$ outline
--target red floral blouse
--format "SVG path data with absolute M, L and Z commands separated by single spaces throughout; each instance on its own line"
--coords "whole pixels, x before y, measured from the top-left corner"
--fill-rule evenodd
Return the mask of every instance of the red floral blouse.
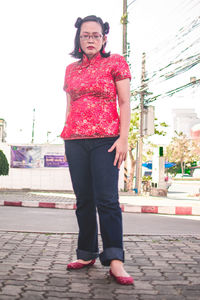
M 116 81 L 122 80 L 126 78 L 131 78 L 130 70 L 126 61 L 123 56 L 116 54 L 111 55 L 107 58 L 103 58 L 99 53 L 90 60 L 84 54 L 82 61 L 75 62 L 67 66 L 65 75 L 64 90 L 70 94 L 72 101 L 66 123 L 60 136 L 65 140 L 74 139 L 108 137 L 119 135 L 119 115 L 118 117 L 116 98 L 117 98 Z

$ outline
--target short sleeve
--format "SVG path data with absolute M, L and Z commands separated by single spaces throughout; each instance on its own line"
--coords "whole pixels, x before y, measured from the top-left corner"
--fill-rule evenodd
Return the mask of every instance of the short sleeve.
M 68 90 L 68 88 L 70 81 L 71 74 L 73 70 L 75 64 L 73 63 L 69 65 L 66 67 L 64 82 L 64 84 L 63 88 L 66 93 Z
M 131 75 L 130 70 L 128 64 L 123 56 L 115 54 L 112 58 L 113 62 L 112 75 L 114 79 L 114 81 L 119 81 L 127 78 L 131 79 Z
M 69 66 L 67 66 L 65 71 L 64 84 L 63 89 L 66 93 L 67 91 L 68 84 L 69 72 Z

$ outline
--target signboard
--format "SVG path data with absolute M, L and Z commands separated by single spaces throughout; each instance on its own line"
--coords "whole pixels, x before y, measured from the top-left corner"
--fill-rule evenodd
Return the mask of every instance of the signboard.
M 41 147 L 35 146 L 11 146 L 11 168 L 40 168 L 41 166 Z
M 68 162 L 65 162 L 64 157 L 64 155 L 45 155 L 44 158 L 44 167 L 68 167 Z

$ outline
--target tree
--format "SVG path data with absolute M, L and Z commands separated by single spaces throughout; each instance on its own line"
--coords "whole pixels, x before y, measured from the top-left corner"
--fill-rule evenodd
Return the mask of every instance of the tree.
M 0 150 L 0 175 L 8 175 L 9 171 L 9 165 L 7 159 L 2 150 Z
M 129 144 L 128 151 L 131 163 L 130 174 L 129 172 L 128 189 L 129 191 L 133 189 L 133 180 L 135 169 L 136 164 L 136 160 L 135 156 L 134 151 L 136 148 L 137 143 L 139 136 L 139 113 L 136 112 L 131 114 L 131 119 L 130 123 L 129 136 L 128 140 Z
M 192 161 L 192 157 L 193 155 L 191 149 L 191 141 L 183 132 L 177 133 L 179 132 L 175 131 L 176 136 L 173 137 L 172 140 L 166 149 L 166 157 L 167 157 L 169 161 L 173 162 L 180 163 L 181 167 L 181 171 L 183 175 L 184 174 L 185 168 L 185 163 L 189 161 Z
M 131 114 L 130 128 L 129 131 L 129 148 L 128 150 L 129 156 L 131 163 L 130 174 L 129 172 L 128 189 L 129 191 L 133 189 L 133 179 L 135 171 L 136 161 L 136 152 L 135 150 L 137 146 L 137 142 L 139 138 L 139 112 L 135 112 Z M 153 153 L 153 148 L 157 146 L 153 144 L 148 141 L 148 137 L 144 138 L 144 143 L 146 143 L 146 151 L 144 151 L 143 156 L 143 160 L 147 160 L 147 156 L 149 158 Z M 159 123 L 157 119 L 155 118 L 156 123 L 155 124 L 155 134 L 164 136 L 167 133 L 163 130 L 163 126 L 165 128 L 169 126 L 164 122 Z
M 200 159 L 200 138 L 192 140 L 192 146 L 191 144 L 192 148 L 191 150 L 192 156 L 192 160 L 195 161 L 199 161 Z

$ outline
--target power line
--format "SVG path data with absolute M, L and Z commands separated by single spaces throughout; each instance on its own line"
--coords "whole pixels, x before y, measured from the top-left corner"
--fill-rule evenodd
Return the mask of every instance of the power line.
M 156 101 L 158 98 L 162 99 L 166 97 L 170 97 L 177 93 L 178 92 L 180 92 L 187 88 L 192 88 L 190 87 L 194 88 L 200 85 L 200 79 L 197 79 L 195 84 L 190 82 L 191 83 L 184 84 L 186 85 L 179 86 L 179 87 L 166 92 L 162 94 L 159 94 L 153 97 L 146 99 L 145 98 L 144 105 L 147 106 L 151 103 Z M 139 108 L 139 103 L 136 107 L 132 108 L 132 110 L 138 110 Z
M 158 85 L 190 70 L 196 66 L 200 63 L 200 51 L 199 53 L 200 34 L 198 30 L 200 26 L 200 18 L 198 14 L 197 16 L 198 11 L 196 8 L 200 5 L 200 1 L 185 1 L 180 12 L 180 6 L 178 6 L 180 16 L 182 11 L 187 11 L 183 22 L 188 21 L 182 27 L 180 23 L 179 28 L 176 33 L 170 40 L 168 39 L 149 51 L 147 51 L 147 71 L 148 69 L 148 63 L 151 67 L 152 63 L 152 57 L 156 55 L 156 59 L 158 67 L 155 70 L 155 60 L 154 63 L 154 70 L 150 71 L 146 77 L 145 81 L 147 86 L 151 85 L 155 83 Z M 194 87 L 193 83 L 188 83 L 179 86 L 173 89 L 161 93 L 153 96 L 145 100 L 147 104 L 155 101 L 162 98 L 171 96 L 183 90 L 192 86 Z M 146 87 L 141 88 L 141 86 L 137 86 L 131 91 L 135 96 L 140 93 L 146 89 Z M 194 15 L 188 14 L 188 12 L 194 11 Z M 195 82 L 197 83 L 195 86 L 199 86 L 199 79 Z M 165 58 L 166 64 L 162 63 L 164 56 Z M 135 100 L 137 101 L 137 96 Z
M 127 8 L 136 1 L 137 0 L 133 0 L 131 3 L 127 4 Z
M 195 26 L 195 28 L 193 25 L 193 29 L 189 28 L 187 33 L 183 32 L 180 36 L 180 33 L 175 35 L 173 38 L 174 39 L 167 40 L 159 46 L 161 47 L 159 49 L 158 46 L 153 49 L 149 51 L 147 51 L 147 53 L 149 56 L 153 54 L 154 54 L 158 55 L 160 51 L 162 56 L 162 58 L 165 54 L 169 54 L 174 56 L 174 50 L 177 51 L 178 51 L 178 47 L 180 47 L 180 45 L 184 43 L 184 44 L 188 41 L 184 38 L 190 33 L 191 35 L 192 31 L 192 30 L 196 30 L 199 25 L 200 27 L 200 17 L 197 17 L 193 22 L 198 20 L 198 22 Z M 187 46 L 186 48 L 182 49 L 181 50 L 179 53 L 175 54 L 175 58 L 179 57 L 186 49 L 192 50 Z M 184 27 L 184 31 L 185 30 L 188 28 Z M 197 39 L 196 42 L 199 42 L 199 39 Z M 195 44 L 195 42 L 193 42 L 193 47 Z M 192 24 L 190 24 L 190 27 L 192 27 Z M 176 41 L 176 44 L 174 44 L 174 41 Z M 180 30 L 183 31 L 183 28 Z M 164 47 L 164 51 L 163 49 Z M 195 36 L 196 38 L 196 35 Z
M 156 78 L 157 73 L 155 73 L 149 78 L 147 77 L 145 81 L 146 81 L 146 85 L 149 84 L 147 85 L 151 84 L 156 81 L 157 84 L 163 82 L 183 73 L 184 73 L 189 70 L 195 66 L 200 63 L 200 53 L 197 53 L 199 54 L 189 57 L 188 57 L 184 60 L 181 59 L 181 60 L 174 62 L 169 63 L 168 65 L 158 71 L 160 72 L 158 76 Z M 175 67 L 175 69 L 171 69 L 166 72 L 161 72 L 164 70 L 166 71 L 166 69 L 176 64 L 179 64 L 180 66 Z M 140 87 L 141 86 L 139 86 L 132 90 L 132 92 L 136 92 L 137 90 L 141 90 Z M 181 63 L 183 64 L 180 65 L 180 62 Z
M 168 64 L 163 67 L 160 68 L 155 71 L 150 72 L 151 76 L 151 78 L 147 79 L 150 81 L 149 82 L 156 79 L 156 78 L 164 77 L 167 79 L 169 79 L 168 72 L 172 73 L 173 73 L 173 76 L 170 77 L 174 77 L 174 76 L 184 72 L 188 69 L 189 70 L 200 62 L 200 53 L 196 53 L 193 55 L 191 55 L 185 58 L 179 58 L 181 59 L 175 61 L 171 60 L 170 60 Z M 186 48 L 182 49 L 179 53 L 179 55 L 176 55 L 175 58 L 179 57 L 180 55 L 188 51 L 189 49 L 191 53 L 191 51 L 192 46 L 195 50 L 195 46 L 199 51 L 198 43 L 199 45 L 200 39 L 200 38 L 195 39 L 197 40 L 192 41 Z M 173 66 L 174 65 L 175 66 L 175 70 L 173 70 L 171 69 Z M 167 73 L 168 74 L 163 74 L 163 70 L 164 71 L 167 71 Z M 177 64 L 180 66 L 176 67 L 176 65 Z M 169 69 L 170 71 L 168 70 L 168 71 L 166 70 Z
M 185 43 L 186 41 L 185 37 L 194 30 L 200 25 L 200 19 L 198 15 L 194 20 L 194 17 L 193 17 L 191 22 L 191 17 L 189 18 L 190 20 L 189 24 L 183 26 L 179 29 L 177 34 L 170 37 L 159 45 L 158 45 L 152 49 L 147 51 L 147 55 L 154 54 L 156 53 L 158 55 L 160 51 L 162 56 L 166 54 L 169 55 L 169 53 L 174 52 L 174 50 L 178 50 L 178 47 L 180 47 L 181 43 Z M 177 57 L 181 54 L 179 53 L 174 55 Z M 181 14 L 182 16 L 182 11 L 180 11 L 180 16 Z M 200 3 L 197 3 L 196 6 L 200 4 Z M 193 23 L 197 22 L 196 23 L 196 24 Z M 181 52 L 182 54 L 182 49 Z M 180 10 L 180 6 L 179 9 Z

